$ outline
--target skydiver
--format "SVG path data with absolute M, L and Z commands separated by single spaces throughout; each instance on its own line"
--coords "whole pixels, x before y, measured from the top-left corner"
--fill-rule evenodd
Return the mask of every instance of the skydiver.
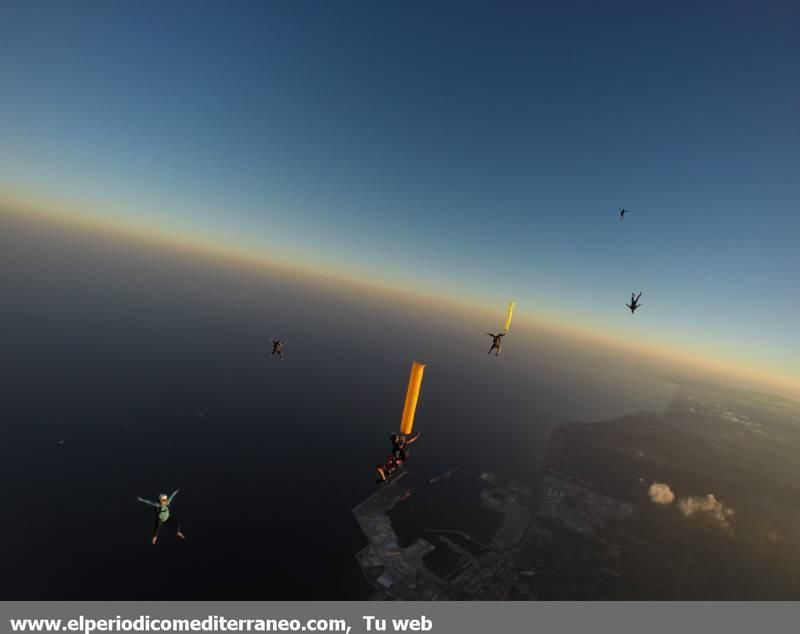
M 498 356 L 501 349 L 501 345 L 502 343 L 501 338 L 505 336 L 506 333 L 500 333 L 496 335 L 491 333 L 486 333 L 493 338 L 493 342 L 492 346 L 488 352 L 489 355 L 494 350 L 496 350 L 496 356 Z
M 180 489 L 176 489 L 169 497 L 164 493 L 159 494 L 159 502 L 154 502 L 137 496 L 137 500 L 150 506 L 155 507 L 156 511 L 155 516 L 155 524 L 151 542 L 155 546 L 162 525 L 171 519 L 170 518 L 174 519 L 177 525 L 176 534 L 179 539 L 184 539 L 185 535 L 181 531 L 180 524 L 175 516 L 170 514 L 170 506 L 171 502 Z
M 416 441 L 420 435 L 419 432 L 411 438 L 401 434 L 399 435 L 394 433 L 389 437 L 392 445 L 392 454 L 395 459 L 401 463 L 407 461 L 410 454 L 408 446 Z
M 634 293 L 632 293 L 631 299 L 631 303 L 625 305 L 630 309 L 632 314 L 636 311 L 635 310 L 641 306 L 638 302 L 643 292 L 639 292 L 639 294 L 634 297 Z
M 626 212 L 627 214 L 628 212 L 629 211 L 623 208 L 619 208 L 619 217 L 620 221 L 622 221 Z
M 283 358 L 282 349 L 286 342 L 282 340 L 271 339 L 273 347 L 272 352 L 273 357 L 276 353 L 279 357 L 281 361 Z

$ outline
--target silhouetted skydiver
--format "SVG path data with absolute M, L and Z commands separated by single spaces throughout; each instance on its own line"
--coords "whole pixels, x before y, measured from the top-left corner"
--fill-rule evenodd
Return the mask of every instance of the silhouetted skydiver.
M 625 208 L 620 208 L 619 211 L 619 215 L 620 221 L 622 221 L 624 217 L 625 213 L 628 213 L 628 210 L 624 209 Z
M 277 340 L 273 339 L 272 342 L 273 347 L 272 352 L 273 356 L 277 354 L 282 361 L 283 359 L 282 349 L 286 342 L 282 340 Z
M 493 350 L 496 350 L 496 356 L 498 356 L 501 349 L 501 345 L 502 343 L 501 338 L 505 336 L 505 333 L 501 333 L 496 335 L 491 333 L 486 333 L 493 338 L 493 342 L 492 346 L 488 352 L 490 355 Z
M 392 455 L 397 461 L 404 462 L 408 459 L 410 454 L 408 446 L 416 441 L 419 436 L 419 432 L 414 436 L 410 438 L 404 435 L 393 433 L 390 437 L 390 441 L 392 445 Z
M 392 445 L 392 452 L 383 464 L 376 465 L 376 470 L 378 475 L 377 482 L 382 483 L 386 481 L 409 459 L 410 455 L 408 446 L 417 440 L 420 434 L 418 433 L 410 438 L 404 435 L 393 433 L 390 437 L 390 441 Z
M 641 306 L 638 302 L 643 292 L 639 292 L 639 294 L 634 297 L 634 293 L 632 293 L 631 299 L 631 303 L 625 305 L 630 309 L 632 314 L 636 311 L 635 310 Z
M 177 523 L 176 534 L 181 539 L 186 538 L 180 529 L 180 524 L 175 516 L 170 514 L 170 505 L 174 497 L 180 491 L 177 489 L 169 497 L 164 493 L 159 494 L 159 503 L 157 503 L 137 496 L 137 500 L 155 508 L 156 510 L 154 532 L 151 540 L 154 545 L 156 544 L 161 527 L 172 518 Z

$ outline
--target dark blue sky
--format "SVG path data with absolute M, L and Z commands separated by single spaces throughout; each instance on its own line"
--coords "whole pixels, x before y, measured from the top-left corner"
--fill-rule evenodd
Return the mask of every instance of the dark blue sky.
M 172 232 L 199 233 L 326 268 L 365 271 L 391 285 L 437 289 L 499 305 L 516 298 L 519 310 L 602 332 L 678 347 L 684 351 L 734 358 L 751 367 L 800 376 L 797 275 L 800 265 L 800 133 L 800 4 L 790 3 L 550 3 L 364 3 L 276 2 L 201 3 L 7 2 L 0 7 L 0 193 L 97 206 L 112 216 L 133 217 Z M 623 305 L 632 291 L 644 290 L 643 309 L 632 322 Z M 633 210 L 622 224 L 615 217 L 620 205 Z

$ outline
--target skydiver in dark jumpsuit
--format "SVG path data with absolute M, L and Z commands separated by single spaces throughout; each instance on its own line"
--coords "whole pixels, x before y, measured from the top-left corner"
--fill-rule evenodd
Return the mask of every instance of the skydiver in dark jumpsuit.
M 272 352 L 273 356 L 277 354 L 282 361 L 283 359 L 282 349 L 286 342 L 282 340 L 277 340 L 273 339 L 272 342 L 273 347 Z
M 625 305 L 630 309 L 632 314 L 634 313 L 636 309 L 640 307 L 640 304 L 638 304 L 639 299 L 643 293 L 641 291 L 635 298 L 633 292 L 631 298 L 631 303 Z
M 395 433 L 390 436 L 390 441 L 392 445 L 392 452 L 387 458 L 384 464 L 375 465 L 378 475 L 377 482 L 380 483 L 387 481 L 392 474 L 408 459 L 410 454 L 407 446 L 418 440 L 419 432 L 410 439 L 404 435 Z
M 501 349 L 501 345 L 502 343 L 501 338 L 505 336 L 505 333 L 501 333 L 496 335 L 491 333 L 486 333 L 493 338 L 493 342 L 492 346 L 488 352 L 490 355 L 493 350 L 496 350 L 496 356 L 498 356 Z

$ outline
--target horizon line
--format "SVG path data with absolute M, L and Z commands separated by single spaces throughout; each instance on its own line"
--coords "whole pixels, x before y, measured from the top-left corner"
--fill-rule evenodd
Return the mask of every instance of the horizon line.
M 54 205 L 52 201 L 23 200 L 0 190 L 0 211 L 30 219 L 31 216 L 88 232 L 110 235 L 116 238 L 138 241 L 155 247 L 211 257 L 239 265 L 251 270 L 281 271 L 309 281 L 336 283 L 355 291 L 375 293 L 397 304 L 399 296 L 416 304 L 447 306 L 457 309 L 464 316 L 480 313 L 499 322 L 503 307 L 492 310 L 472 297 L 456 296 L 444 289 L 430 288 L 428 292 L 403 284 L 393 287 L 369 274 L 356 273 L 345 267 L 322 263 L 326 268 L 322 270 L 302 264 L 297 260 L 279 252 L 266 253 L 235 241 L 215 239 L 200 233 L 176 228 L 171 232 L 168 223 L 146 224 L 130 218 L 68 208 L 68 205 Z M 569 320 L 554 322 L 537 311 L 514 315 L 514 323 L 574 340 L 587 341 L 600 346 L 629 351 L 663 363 L 675 363 L 689 369 L 709 371 L 722 377 L 743 381 L 786 398 L 800 400 L 800 380 L 788 375 L 746 368 L 730 360 L 722 359 L 699 361 L 696 357 L 659 344 L 625 341 L 616 335 L 580 326 Z

